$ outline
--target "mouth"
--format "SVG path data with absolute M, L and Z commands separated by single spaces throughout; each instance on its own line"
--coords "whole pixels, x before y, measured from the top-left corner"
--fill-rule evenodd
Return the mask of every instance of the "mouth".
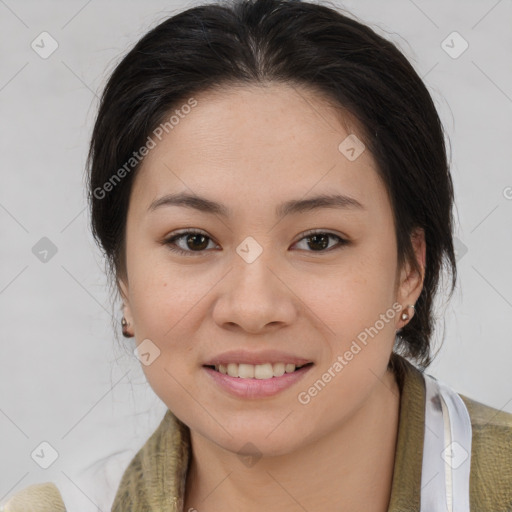
M 235 363 L 212 365 L 204 365 L 204 367 L 224 375 L 227 375 L 234 378 L 245 379 L 269 380 L 281 377 L 286 374 L 292 374 L 313 365 L 313 361 L 300 365 L 296 365 L 292 363 L 279 363 L 268 363 L 253 365 L 254 364 Z

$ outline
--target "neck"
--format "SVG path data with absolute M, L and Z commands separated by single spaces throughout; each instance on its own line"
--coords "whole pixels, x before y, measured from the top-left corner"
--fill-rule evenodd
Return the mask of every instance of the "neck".
M 192 454 L 187 479 L 184 511 L 213 512 L 228 510 L 292 512 L 307 510 L 338 510 L 342 512 L 357 510 L 387 511 L 391 492 L 398 426 L 400 402 L 399 388 L 393 373 L 387 372 L 382 381 L 378 383 L 366 401 L 343 426 L 327 434 L 317 441 L 286 455 L 261 458 L 254 466 L 248 467 L 241 464 L 238 454 L 225 450 L 220 450 L 207 439 L 191 431 Z

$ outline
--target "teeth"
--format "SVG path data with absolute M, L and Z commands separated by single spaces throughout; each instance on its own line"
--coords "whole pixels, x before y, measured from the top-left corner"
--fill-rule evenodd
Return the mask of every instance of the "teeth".
M 231 363 L 227 365 L 227 374 L 232 377 L 237 377 L 239 376 L 238 372 L 238 368 L 239 366 L 240 365 Z
M 236 377 L 245 379 L 252 378 L 263 380 L 281 376 L 285 373 L 293 373 L 296 369 L 296 365 L 288 363 L 268 363 L 255 365 L 249 364 L 242 364 L 230 363 L 226 365 L 215 365 L 215 369 L 221 373 L 226 374 L 232 377 Z
M 268 379 L 273 377 L 273 365 L 269 363 L 265 364 L 259 365 L 254 365 L 254 377 L 257 379 Z M 240 365 L 240 369 L 244 366 L 246 365 Z M 239 369 L 239 375 L 241 375 L 241 371 Z
M 246 364 L 242 364 L 238 365 L 238 376 L 241 378 L 254 378 L 255 376 L 255 372 L 256 368 L 252 365 Z
M 285 372 L 285 364 L 283 363 L 277 363 L 273 364 L 273 375 L 276 377 L 282 376 Z

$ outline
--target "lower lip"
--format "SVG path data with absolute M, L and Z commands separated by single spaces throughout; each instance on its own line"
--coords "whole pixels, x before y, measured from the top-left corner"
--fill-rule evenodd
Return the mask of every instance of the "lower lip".
M 313 365 L 308 365 L 290 373 L 286 373 L 279 377 L 273 377 L 269 379 L 258 379 L 252 378 L 248 379 L 244 379 L 227 375 L 207 367 L 202 367 L 217 384 L 230 393 L 235 396 L 243 398 L 261 398 L 273 396 L 290 387 L 297 382 L 310 370 Z

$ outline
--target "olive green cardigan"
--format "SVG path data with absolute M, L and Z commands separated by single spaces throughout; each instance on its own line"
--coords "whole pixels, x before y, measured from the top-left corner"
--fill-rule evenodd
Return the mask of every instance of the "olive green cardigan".
M 189 429 L 168 410 L 157 429 L 133 458 L 123 474 L 110 512 L 183 512 L 183 505 L 187 468 L 190 455 L 190 444 Z M 512 512 L 512 415 L 487 406 L 459 394 L 468 409 L 472 426 L 472 445 L 470 475 L 470 502 L 471 512 Z M 425 385 L 422 372 L 401 357 L 395 370 L 401 393 L 399 426 L 391 495 L 388 512 L 419 512 L 425 419 Z M 28 510 L 39 512 L 66 512 L 60 493 L 53 483 L 28 486 L 14 495 L 4 506 L 3 512 L 20 512 Z

